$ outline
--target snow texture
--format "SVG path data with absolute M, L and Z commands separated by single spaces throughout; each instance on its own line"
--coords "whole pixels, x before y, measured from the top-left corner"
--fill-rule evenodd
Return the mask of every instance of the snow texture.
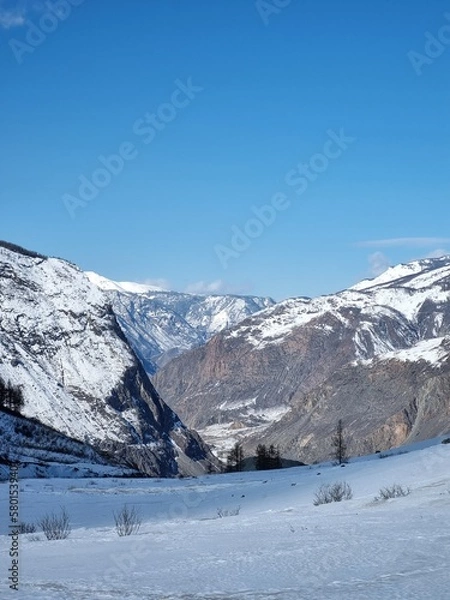
M 274 471 L 210 476 L 181 480 L 21 480 L 20 485 L 20 519 L 34 523 L 47 512 L 66 507 L 74 530 L 67 540 L 47 541 L 42 533 L 20 536 L 20 590 L 18 596 L 23 600 L 143 600 L 343 600 L 379 600 L 383 598 L 402 600 L 447 600 L 450 587 L 450 523 L 450 446 L 436 442 L 415 449 L 405 448 L 380 460 L 378 455 L 357 459 L 343 468 L 325 464 Z M 345 479 L 353 489 L 353 500 L 314 507 L 313 500 L 319 485 Z M 119 538 L 114 531 L 113 513 L 126 503 L 139 509 L 143 523 L 137 535 Z M 3 514 L 0 541 L 0 598 L 16 598 L 6 584 L 10 542 L 5 527 L 7 512 Z M 385 501 L 373 501 L 381 488 L 397 483 L 412 490 L 408 496 Z M 0 484 L 0 506 L 6 511 L 8 484 Z M 219 510 L 237 515 L 219 518 Z
M 336 294 L 314 298 L 296 298 L 286 300 L 266 309 L 249 321 L 246 321 L 226 333 L 233 338 L 243 337 L 256 349 L 261 349 L 272 344 L 282 344 L 297 328 L 307 325 L 313 326 L 317 320 L 320 329 L 331 334 L 334 328 L 319 321 L 326 315 L 349 328 L 351 312 L 359 313 L 363 317 L 354 339 L 360 359 L 365 359 L 383 355 L 393 358 L 392 352 L 400 351 L 398 360 L 412 360 L 420 354 L 422 346 L 406 355 L 405 351 L 422 342 L 418 328 L 418 320 L 419 314 L 427 304 L 435 307 L 435 331 L 439 330 L 443 317 L 439 310 L 448 306 L 450 299 L 450 257 L 437 259 L 427 259 L 390 268 L 376 279 L 364 281 L 348 289 Z M 374 331 L 374 322 L 386 321 L 390 319 L 398 322 L 398 331 L 403 338 L 403 348 L 396 347 L 389 336 L 379 334 Z M 443 356 L 441 352 L 431 352 L 426 351 L 422 359 L 432 362 L 439 362 Z M 434 345 L 439 346 L 441 339 Z M 366 350 L 370 345 L 370 353 Z

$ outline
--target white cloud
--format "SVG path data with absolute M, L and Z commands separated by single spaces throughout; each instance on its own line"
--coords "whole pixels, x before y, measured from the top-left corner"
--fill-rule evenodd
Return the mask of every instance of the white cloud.
M 392 238 L 359 242 L 356 245 L 360 247 L 411 247 L 438 246 L 450 243 L 450 238 L 426 237 L 404 237 L 400 238 Z
M 5 10 L 0 5 L 0 28 L 4 29 L 8 29 L 21 26 L 25 23 L 25 15 L 19 11 L 11 10 Z
M 427 252 L 426 258 L 439 258 L 443 256 L 447 256 L 450 255 L 450 251 L 449 250 L 441 249 L 437 249 L 433 251 L 428 253 Z
M 28 13 L 41 13 L 48 9 L 47 4 L 41 0 L 16 0 L 15 2 L 11 0 L 0 0 L 0 28 L 5 29 L 9 29 L 25 25 Z
M 202 280 L 187 284 L 183 291 L 185 293 L 203 295 L 224 295 L 228 294 L 241 295 L 247 295 L 251 294 L 252 284 L 234 285 L 226 282 L 220 279 L 208 282 Z M 168 279 L 162 278 L 146 278 L 135 282 L 136 284 L 159 288 L 165 291 L 174 291 L 179 290 L 178 286 L 172 284 Z
M 231 284 L 220 279 L 210 282 L 202 281 L 198 281 L 187 285 L 184 291 L 187 293 L 203 295 L 213 294 L 224 295 L 228 294 L 233 295 L 251 295 L 252 293 L 253 284 L 249 282 L 246 282 L 239 285 Z
M 376 277 L 380 275 L 389 268 L 390 264 L 389 258 L 381 252 L 376 252 L 370 255 L 369 255 L 368 259 L 370 267 L 370 271 L 372 276 Z
M 144 285 L 146 285 L 163 289 L 164 290 L 168 291 L 172 289 L 170 282 L 166 279 L 162 278 L 157 278 L 155 279 L 145 279 L 144 281 L 138 282 Z
M 192 283 L 187 286 L 185 290 L 187 293 L 198 294 L 216 294 L 225 293 L 224 290 L 226 285 L 223 281 L 219 279 L 209 283 L 204 281 L 200 281 Z

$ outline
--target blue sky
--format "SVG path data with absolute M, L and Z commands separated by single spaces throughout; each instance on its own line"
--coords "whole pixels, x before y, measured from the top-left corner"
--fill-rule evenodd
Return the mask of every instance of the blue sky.
M 450 4 L 439 0 L 341 0 L 160 0 L 70 0 L 42 2 L 0 0 L 1 140 L 0 237 L 44 253 L 63 257 L 112 279 L 159 282 L 176 290 L 233 292 L 270 295 L 277 299 L 299 295 L 316 295 L 339 290 L 392 264 L 450 251 Z

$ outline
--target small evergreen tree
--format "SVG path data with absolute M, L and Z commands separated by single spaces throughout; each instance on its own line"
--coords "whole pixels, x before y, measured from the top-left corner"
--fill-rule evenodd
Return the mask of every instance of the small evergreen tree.
M 24 399 L 22 389 L 21 387 L 17 387 L 12 385 L 9 380 L 7 384 L 0 378 L 0 407 L 9 411 L 17 413 L 20 413 L 24 405 Z
M 6 386 L 3 380 L 1 378 L 0 381 L 0 407 L 2 408 L 6 407 Z
M 268 468 L 271 469 L 278 469 L 282 467 L 282 464 L 279 449 L 280 448 L 276 447 L 272 444 L 269 448 L 268 455 Z
M 238 472 L 242 471 L 244 456 L 242 445 L 237 441 L 228 455 L 227 459 L 227 463 L 226 472 Z
M 348 462 L 347 449 L 347 445 L 345 441 L 344 435 L 344 431 L 342 419 L 339 419 L 335 434 L 332 439 L 333 452 L 333 456 L 338 465 Z
M 268 468 L 268 455 L 266 446 L 263 444 L 258 444 L 256 451 L 256 455 L 255 466 L 256 470 L 264 470 Z
M 282 463 L 280 454 L 279 449 L 272 444 L 268 450 L 265 444 L 258 444 L 256 451 L 256 455 L 255 468 L 258 470 L 262 470 L 277 469 L 282 468 Z

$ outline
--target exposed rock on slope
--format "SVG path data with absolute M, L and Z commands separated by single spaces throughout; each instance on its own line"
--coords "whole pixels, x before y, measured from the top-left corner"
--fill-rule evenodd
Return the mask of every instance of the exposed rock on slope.
M 346 423 L 353 453 L 382 449 L 392 445 L 439 434 L 450 428 L 446 415 L 450 401 L 446 383 L 449 372 L 448 336 L 450 332 L 450 257 L 420 261 L 392 268 L 375 280 L 365 281 L 340 293 L 314 299 L 300 298 L 286 300 L 247 319 L 235 327 L 216 336 L 204 346 L 173 360 L 156 375 L 156 385 L 166 399 L 189 425 L 199 430 L 204 438 L 222 449 L 237 437 L 243 439 L 252 450 L 258 441 L 279 443 L 284 453 L 293 458 L 313 460 L 327 458 L 330 451 L 329 436 L 340 417 Z
M 22 414 L 54 429 L 68 438 L 87 443 L 95 450 L 110 457 L 113 461 L 150 475 L 169 476 L 202 472 L 211 457 L 208 450 L 196 434 L 186 429 L 175 414 L 160 398 L 122 332 L 106 297 L 77 267 L 63 260 L 44 257 L 2 242 L 0 251 L 0 378 L 23 387 L 25 403 Z
M 297 398 L 293 404 L 292 410 L 279 421 L 272 424 L 263 434 L 267 443 L 280 444 L 288 455 L 301 456 L 307 461 L 329 456 L 331 439 L 339 419 L 344 418 L 346 439 L 350 455 L 361 455 L 441 435 L 450 431 L 450 337 L 436 341 L 435 349 L 439 351 L 439 359 L 434 363 L 418 358 L 419 352 L 426 356 L 429 351 L 429 341 L 419 343 L 410 350 L 371 360 L 348 365 L 334 374 L 329 380 Z M 258 436 L 250 435 L 246 442 L 250 446 L 257 443 Z

